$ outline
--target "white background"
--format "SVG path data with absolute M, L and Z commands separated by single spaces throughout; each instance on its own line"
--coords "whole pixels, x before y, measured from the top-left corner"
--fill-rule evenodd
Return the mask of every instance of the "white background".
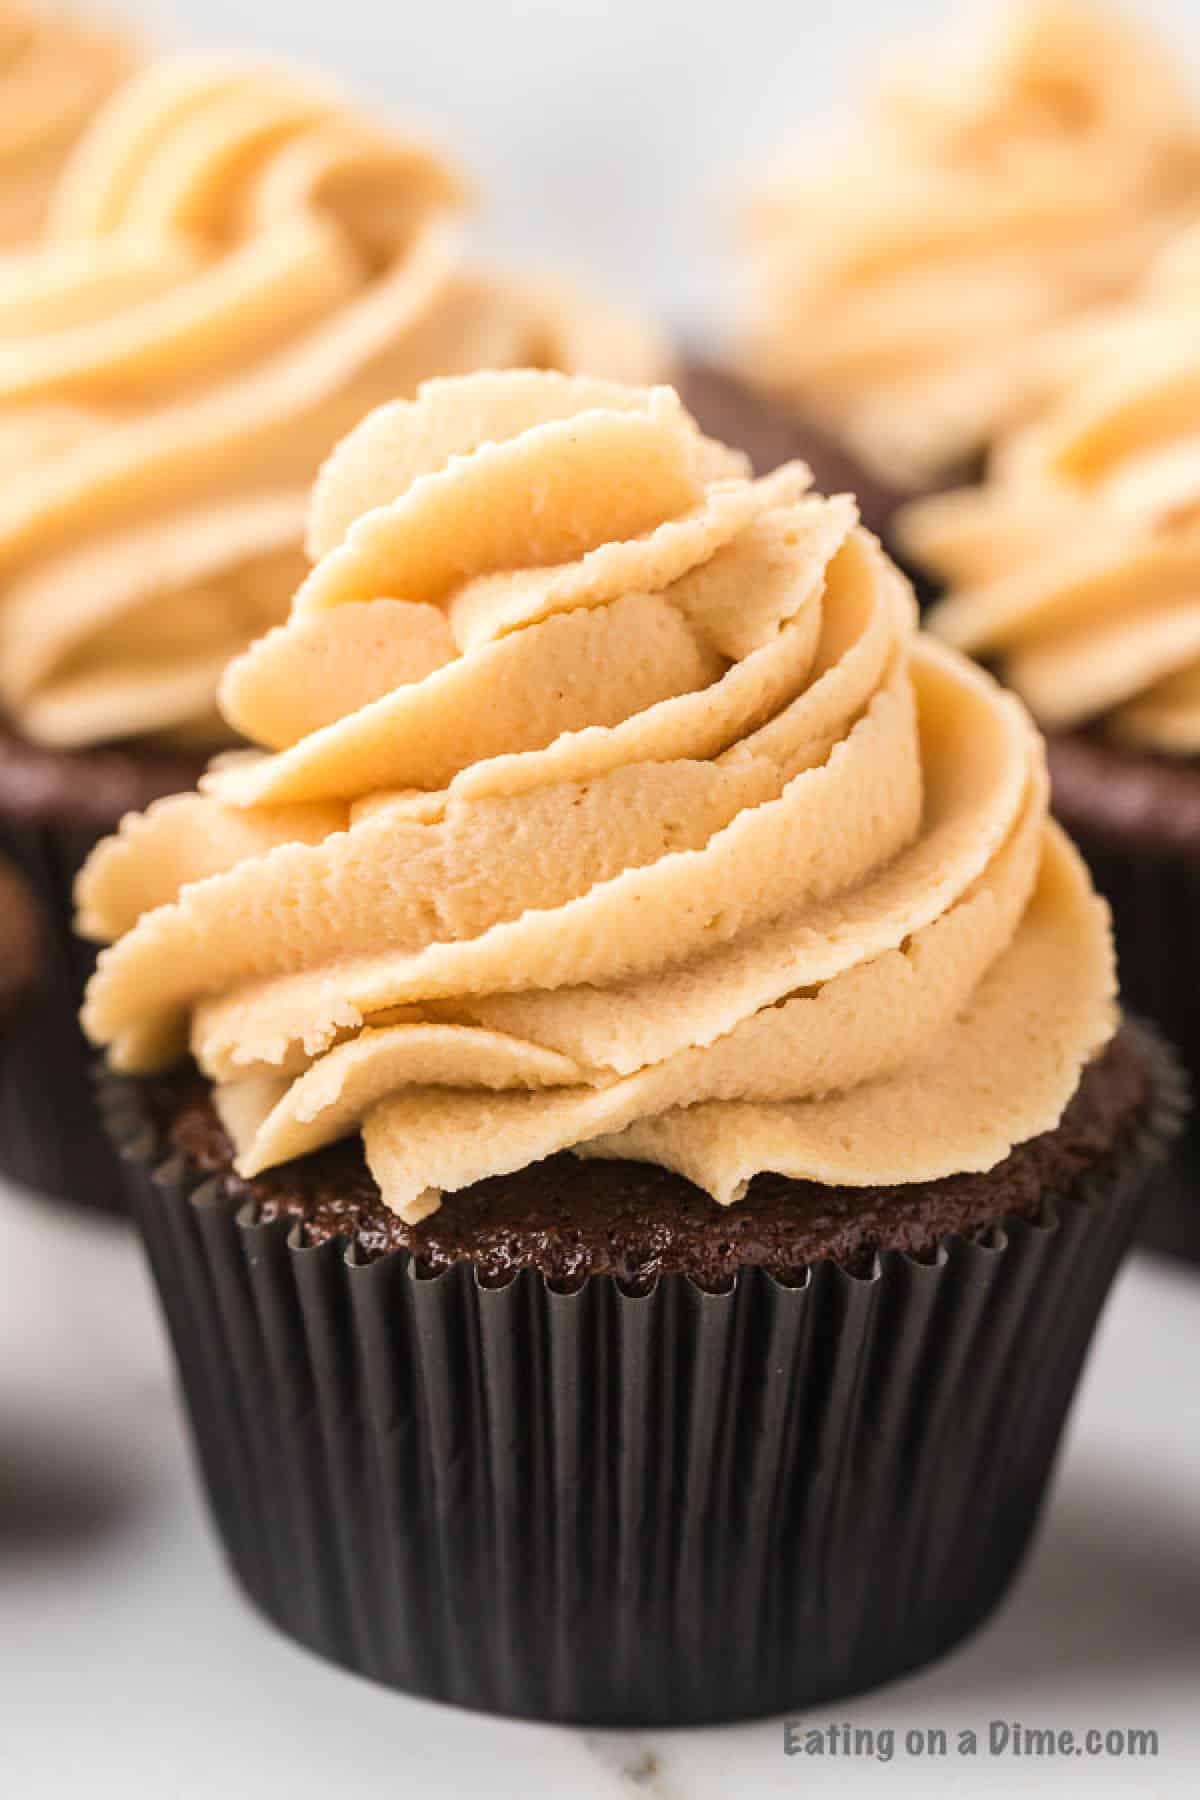
M 1093 1360 L 1046 1526 L 1016 1592 L 987 1631 L 938 1669 L 833 1713 L 867 1725 L 983 1727 L 996 1716 L 1036 1726 L 1154 1726 L 1163 1748 L 1157 1762 L 816 1764 L 784 1758 L 778 1725 L 644 1739 L 508 1726 L 404 1700 L 326 1668 L 273 1635 L 245 1610 L 226 1579 L 191 1482 L 160 1334 L 136 1248 L 126 1235 L 0 1189 L 0 1798 L 289 1796 L 289 1800 L 652 1795 L 660 1800 L 803 1793 L 1188 1796 L 1200 1787 L 1200 1277 L 1140 1258 L 1123 1275 Z M 144 0 L 139 10 L 164 37 L 280 50 L 352 81 L 376 101 L 433 124 L 483 178 L 490 199 L 479 240 L 493 251 L 554 260 L 700 334 L 715 330 L 727 297 L 721 264 L 722 216 L 744 172 L 778 135 L 832 116 L 881 43 L 921 39 L 961 10 L 930 0 L 735 0 L 323 0 L 197 0 L 175 5 Z M 1167 23 L 1200 62 L 1197 0 L 1159 0 L 1138 10 Z

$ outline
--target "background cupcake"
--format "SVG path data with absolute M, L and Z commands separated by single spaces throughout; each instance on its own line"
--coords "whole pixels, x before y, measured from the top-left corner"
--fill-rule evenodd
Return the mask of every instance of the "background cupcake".
M 217 761 L 197 794 L 164 800 L 96 850 L 78 882 L 81 929 L 108 943 L 89 987 L 84 1023 L 118 1070 L 105 1095 L 166 1305 L 216 1513 L 240 1577 L 270 1616 L 323 1652 L 396 1686 L 534 1717 L 668 1722 L 770 1711 L 871 1685 L 953 1643 L 1000 1594 L 1028 1537 L 1088 1335 L 1135 1216 L 1139 1180 L 1177 1105 L 1170 1069 L 1152 1041 L 1118 1021 L 1107 914 L 1047 809 L 1041 744 L 1023 708 L 962 659 L 914 636 L 911 595 L 845 500 L 820 500 L 795 464 L 752 482 L 741 459 L 700 434 L 673 394 L 529 372 L 436 383 L 368 417 L 325 464 L 309 517 L 313 566 L 287 620 L 231 666 L 220 691 L 229 724 L 262 747 Z
M 132 70 L 139 53 L 132 37 L 109 22 L 91 18 L 85 11 L 53 4 L 31 6 L 8 0 L 0 11 L 0 104 L 4 123 L 0 136 L 0 246 L 9 247 L 31 240 L 42 230 L 57 180 L 78 139 L 107 98 Z
M 1196 907 L 1200 878 L 1200 334 L 1200 236 L 1192 232 L 1173 247 L 1140 301 L 1061 339 L 1057 398 L 1043 418 L 1002 445 L 984 485 L 924 502 L 900 521 L 907 551 L 951 590 L 930 616 L 931 627 L 962 648 L 993 663 L 1028 703 L 1049 734 L 1055 809 L 1084 849 L 1114 909 L 1125 990 L 1136 1007 L 1154 1016 L 1200 1070 L 1200 1012 Z M 1200 1218 L 1190 1154 L 1176 1166 L 1181 1190 L 1165 1193 L 1151 1220 L 1154 1241 L 1200 1256 Z
M 1037 400 L 1046 332 L 1129 289 L 1173 232 L 1200 207 L 1200 114 L 1172 57 L 1139 23 L 1084 0 L 1022 0 L 999 10 L 991 37 L 960 52 L 921 52 L 881 84 L 856 131 L 834 146 L 803 145 L 760 183 L 747 215 L 744 256 L 747 297 L 741 362 L 757 383 L 805 407 L 846 442 L 870 469 L 910 486 L 944 486 Z
M 661 355 L 655 334 L 552 278 L 522 277 L 466 260 L 458 229 L 469 193 L 456 167 L 425 142 L 368 116 L 323 83 L 243 59 L 189 56 L 157 62 L 127 84 L 98 119 L 62 175 L 43 245 L 0 264 L 0 579 L 0 696 L 8 722 L 0 734 L 0 840 L 39 888 L 55 952 L 35 1039 L 7 1065 L 30 1123 L 25 1158 L 7 1166 L 24 1181 L 80 1200 L 110 1192 L 99 1133 L 90 1128 L 86 1070 L 73 1019 L 87 966 L 70 937 L 70 883 L 83 851 L 124 814 L 195 780 L 203 751 L 229 739 L 215 708 L 216 681 L 229 658 L 282 616 L 305 567 L 301 543 L 305 488 L 336 439 L 374 401 L 413 390 L 424 375 L 485 365 L 581 363 L 621 375 L 650 373 Z

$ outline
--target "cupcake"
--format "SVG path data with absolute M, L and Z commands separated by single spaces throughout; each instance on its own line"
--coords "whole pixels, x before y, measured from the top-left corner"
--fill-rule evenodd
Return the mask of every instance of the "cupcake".
M 1167 1053 L 1117 1014 L 1108 914 L 1047 808 L 1041 743 L 1022 706 L 954 652 L 915 637 L 912 596 L 845 499 L 820 499 L 797 464 L 751 480 L 743 458 L 701 435 L 673 392 L 523 371 L 436 382 L 366 418 L 323 466 L 308 518 L 312 569 L 281 626 L 230 665 L 219 695 L 229 725 L 256 746 L 216 760 L 196 793 L 162 801 L 95 850 L 77 884 L 80 928 L 105 943 L 83 1012 L 88 1035 L 109 1054 L 103 1102 L 163 1297 L 214 1512 L 241 1583 L 270 1619 L 333 1659 L 408 1691 L 529 1717 L 662 1724 L 776 1711 L 863 1688 L 939 1653 L 975 1625 L 1004 1589 L 1029 1536 L 1089 1335 L 1179 1099 Z
M 207 753 L 230 739 L 214 703 L 219 673 L 232 656 L 283 617 L 306 568 L 302 547 L 306 491 L 324 455 L 372 403 L 413 391 L 424 375 L 537 362 L 645 377 L 661 354 L 654 333 L 553 279 L 488 269 L 464 257 L 459 229 L 469 190 L 458 170 L 424 141 L 365 116 L 339 94 L 290 72 L 228 58 L 191 56 L 156 62 L 126 85 L 102 113 L 63 174 L 42 246 L 0 264 L 0 568 L 4 583 L 0 622 L 0 843 L 37 885 L 61 968 L 46 994 L 64 997 L 40 1044 L 11 1066 L 30 1120 L 20 1178 L 77 1201 L 113 1193 L 105 1141 L 89 1107 L 87 1067 L 75 1020 L 87 968 L 70 933 L 70 886 L 82 854 L 126 812 L 196 782 Z
M 132 40 L 109 25 L 89 19 L 84 13 L 56 5 L 26 6 L 18 0 L 7 0 L 0 23 L 0 106 L 5 125 L 0 150 L 0 250 L 35 239 L 44 225 L 54 186 L 72 150 L 98 109 L 133 69 L 137 53 Z
M 746 294 L 742 363 L 754 382 L 804 407 L 888 480 L 924 489 L 948 486 L 1036 401 L 1041 386 L 1045 334 L 1128 291 L 1178 227 L 1200 209 L 1200 116 L 1174 59 L 1137 24 L 1086 0 L 1024 0 L 1003 9 L 987 42 L 948 53 L 923 54 L 882 81 L 854 134 L 818 157 L 809 143 L 765 176 L 747 208 L 743 254 Z
M 930 616 L 930 627 L 956 646 L 989 662 L 1021 694 L 1047 733 L 1055 810 L 1084 851 L 1113 909 L 1125 994 L 1181 1047 L 1193 1073 L 1200 1072 L 1196 907 L 1200 888 L 1200 393 L 1200 232 L 1176 244 L 1142 301 L 1065 340 L 1057 394 L 1042 416 L 998 448 L 984 484 L 927 501 L 902 516 L 900 528 L 907 550 L 949 590 Z M 1147 1221 L 1150 1242 L 1200 1260 L 1197 1142 L 1194 1133 L 1183 1147 Z

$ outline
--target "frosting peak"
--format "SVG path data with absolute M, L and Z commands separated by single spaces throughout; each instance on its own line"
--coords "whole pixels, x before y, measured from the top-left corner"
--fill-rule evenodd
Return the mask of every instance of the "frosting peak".
M 45 245 L 0 264 L 0 574 L 7 584 L 0 614 L 0 699 L 29 734 L 57 744 L 202 727 L 214 719 L 214 670 L 263 629 L 266 596 L 282 601 L 302 574 L 298 536 L 280 537 L 279 520 L 298 517 L 321 458 L 371 404 L 414 389 L 425 375 L 580 356 L 618 375 L 645 375 L 661 354 L 653 335 L 556 285 L 486 271 L 463 260 L 457 228 L 470 194 L 462 174 L 429 144 L 359 113 L 337 92 L 290 71 L 225 57 L 194 55 L 157 61 L 120 89 L 77 149 L 56 192 Z M 160 546 L 176 530 L 188 553 L 164 558 Z M 97 562 L 96 604 L 86 604 L 91 558 Z
M 760 1169 L 846 1182 L 902 1181 L 992 1165 L 1017 1141 L 1055 1124 L 1086 1060 L 1112 1030 L 1112 967 L 1106 919 L 1074 854 L 1048 822 L 1040 743 L 1020 705 L 950 652 L 915 642 L 912 596 L 845 499 L 820 499 L 799 464 L 752 481 L 741 457 L 704 438 L 671 391 L 526 372 L 436 382 L 368 417 L 326 462 L 313 498 L 308 539 L 316 559 L 287 620 L 231 665 L 220 690 L 223 710 L 266 749 L 219 759 L 197 794 L 161 802 L 94 853 L 78 884 L 81 929 L 111 944 L 89 989 L 84 1024 L 119 1067 L 152 1068 L 189 1046 L 208 1075 L 247 1174 L 359 1129 L 386 1203 L 415 1220 L 459 1187 L 560 1151 L 650 1159 L 680 1170 L 727 1204 Z
M 1089 0 L 1023 0 L 1000 15 L 992 39 L 971 52 L 926 59 L 885 82 L 856 137 L 817 165 L 810 153 L 785 166 L 759 189 L 747 220 L 751 284 L 746 361 L 756 379 L 795 396 L 844 436 L 864 459 L 890 476 L 924 481 L 962 462 L 1025 412 L 1041 392 L 1045 335 L 1062 322 L 1131 288 L 1155 252 L 1200 205 L 1200 115 L 1169 57 L 1141 29 Z

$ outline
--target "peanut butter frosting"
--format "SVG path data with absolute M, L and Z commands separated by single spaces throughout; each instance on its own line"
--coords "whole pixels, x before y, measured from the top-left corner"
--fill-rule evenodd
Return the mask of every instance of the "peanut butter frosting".
M 951 591 L 929 616 L 930 627 L 964 651 L 995 661 L 1044 726 L 1059 731 L 1094 725 L 1115 739 L 1158 754 L 1197 755 L 1200 749 L 1200 233 L 1195 228 L 1172 246 L 1138 301 L 1061 337 L 1058 390 L 1040 418 L 1001 442 L 984 483 L 918 503 L 901 515 L 896 527 L 911 556 L 938 576 Z
M 386 1204 L 411 1221 L 479 1178 L 524 1167 L 556 1151 L 651 1161 L 683 1173 L 721 1204 L 737 1201 L 761 1169 L 850 1185 L 914 1181 L 993 1166 L 1014 1144 L 1053 1126 L 1116 1019 L 1108 916 L 1075 852 L 1048 818 L 1042 743 L 1020 703 L 954 652 L 915 637 L 912 595 L 845 498 L 818 498 L 798 463 L 753 481 L 742 458 L 701 435 L 673 392 L 523 371 L 436 382 L 366 418 L 327 461 L 314 490 L 307 537 L 314 562 L 287 619 L 230 666 L 220 690 L 225 717 L 260 747 L 217 758 L 198 793 L 162 801 L 96 849 L 77 885 L 80 929 L 104 943 L 83 1023 L 117 1068 L 148 1072 L 192 1049 L 249 1175 L 357 1131 Z
M 651 331 L 556 281 L 483 268 L 464 258 L 460 223 L 470 195 L 462 174 L 427 142 L 364 116 L 335 91 L 286 70 L 231 58 L 193 55 L 156 61 L 125 85 L 99 116 L 65 169 L 41 245 L 0 261 L 0 700 L 21 728 L 42 743 L 65 746 L 148 735 L 217 741 L 216 679 L 230 657 L 281 618 L 304 573 L 302 522 L 308 487 L 326 453 L 373 403 L 414 392 L 425 375 L 544 363 L 643 380 L 658 370 L 663 350 Z
M 746 226 L 748 293 L 745 362 L 753 378 L 798 400 L 842 435 L 868 465 L 891 477 L 925 484 L 961 464 L 1026 413 L 1042 394 L 1047 333 L 1134 286 L 1157 251 L 1200 207 L 1200 115 L 1170 56 L 1137 25 L 1088 0 L 1025 0 L 1002 11 L 983 46 L 930 57 L 883 80 L 857 136 L 818 158 L 809 147 L 764 181 L 751 203 Z
M 33 240 L 44 225 L 56 181 L 72 149 L 98 109 L 132 69 L 137 55 L 133 42 L 116 29 L 72 9 L 55 5 L 28 6 L 8 0 L 0 8 L 0 249 Z

